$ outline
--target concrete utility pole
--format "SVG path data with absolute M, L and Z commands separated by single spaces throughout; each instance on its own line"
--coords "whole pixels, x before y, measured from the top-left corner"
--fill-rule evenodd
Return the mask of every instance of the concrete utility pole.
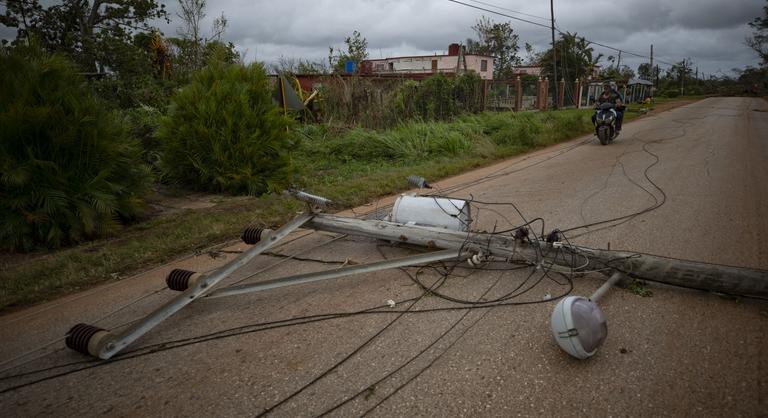
M 576 273 L 599 272 L 617 277 L 616 272 L 635 278 L 696 289 L 762 298 L 768 297 L 768 271 L 710 264 L 638 253 L 605 250 L 574 246 L 567 242 L 548 242 L 509 235 L 455 230 L 445 228 L 379 220 L 367 220 L 324 214 L 320 210 L 331 202 L 323 197 L 289 189 L 287 193 L 308 204 L 307 210 L 275 231 L 258 228 L 247 228 L 242 235 L 243 242 L 252 246 L 230 262 L 213 271 L 203 272 L 175 269 L 165 278 L 169 289 L 179 292 L 176 296 L 145 317 L 133 323 L 129 328 L 119 331 L 112 331 L 81 323 L 71 328 L 65 342 L 69 348 L 105 360 L 110 358 L 193 301 L 203 297 L 215 298 L 262 291 L 281 287 L 345 277 L 388 269 L 425 264 L 446 260 L 466 261 L 469 257 L 483 259 L 494 256 L 500 260 L 524 262 L 539 269 Z M 305 225 L 316 230 L 359 236 L 426 247 L 435 251 L 363 264 L 349 265 L 330 270 L 279 277 L 257 282 L 213 289 L 216 285 L 245 266 L 257 256 L 275 245 L 290 233 Z
M 651 79 L 652 85 L 655 85 L 655 78 L 653 60 L 653 44 L 651 44 L 650 47 L 650 63 Z
M 687 62 L 685 58 L 682 62 L 681 82 L 681 91 L 680 95 L 683 96 L 684 94 L 685 82 L 685 78 L 687 71 Z
M 553 80 L 555 80 L 554 86 L 555 84 L 554 96 L 558 98 L 558 88 L 556 80 L 558 80 L 556 62 L 557 54 L 555 40 L 554 14 L 553 4 L 553 0 L 550 0 L 551 18 L 551 35 L 552 39 L 553 59 Z M 549 100 L 546 97 L 545 100 Z M 555 103 L 555 107 L 558 105 Z
M 617 67 L 616 67 L 618 71 L 622 71 L 620 70 L 621 64 L 621 50 L 619 50 L 618 56 Z

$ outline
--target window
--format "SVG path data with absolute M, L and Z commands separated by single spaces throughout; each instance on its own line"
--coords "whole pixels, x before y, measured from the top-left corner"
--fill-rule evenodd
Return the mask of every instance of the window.
M 389 61 L 388 66 L 389 71 L 394 71 L 394 63 Z
M 486 72 L 487 70 L 488 63 L 487 60 L 481 60 L 481 72 Z

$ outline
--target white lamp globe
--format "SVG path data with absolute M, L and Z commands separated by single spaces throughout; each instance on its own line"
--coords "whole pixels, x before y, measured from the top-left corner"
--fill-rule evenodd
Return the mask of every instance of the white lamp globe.
M 551 324 L 553 335 L 559 346 L 571 356 L 581 359 L 585 359 L 594 355 L 607 336 L 607 326 L 605 317 L 599 307 L 593 302 L 583 296 L 570 296 L 560 300 L 552 313 Z

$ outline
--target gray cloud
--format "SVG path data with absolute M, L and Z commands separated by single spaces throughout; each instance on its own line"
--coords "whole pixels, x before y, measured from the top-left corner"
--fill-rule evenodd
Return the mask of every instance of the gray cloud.
M 208 30 L 214 18 L 224 12 L 230 22 L 224 40 L 233 42 L 249 59 L 273 63 L 281 57 L 323 60 L 327 57 L 329 44 L 340 48 L 346 36 L 357 30 L 367 38 L 371 57 L 442 53 L 450 42 L 460 42 L 473 35 L 471 27 L 483 14 L 497 21 L 510 20 L 520 38 L 520 45 L 529 41 L 540 51 L 548 47 L 550 35 L 547 29 L 483 12 L 443 0 L 254 0 L 209 0 L 204 27 Z M 758 59 L 744 44 L 744 38 L 751 33 L 746 23 L 762 13 L 764 0 L 603 0 L 559 1 L 555 2 L 557 26 L 564 31 L 575 32 L 591 40 L 642 54 L 648 54 L 649 45 L 654 44 L 656 57 L 672 63 L 690 57 L 706 73 L 757 64 Z M 543 17 L 549 17 L 549 2 L 482 0 L 518 11 Z M 157 22 L 166 35 L 175 35 L 180 24 L 175 12 L 178 4 L 174 1 L 165 1 L 172 16 L 172 23 Z M 622 61 L 633 68 L 647 60 L 623 54 Z M 545 20 L 498 10 L 505 13 L 544 23 Z M 596 51 L 615 56 L 615 51 L 595 47 Z M 0 27 L 0 36 L 9 37 L 7 29 Z

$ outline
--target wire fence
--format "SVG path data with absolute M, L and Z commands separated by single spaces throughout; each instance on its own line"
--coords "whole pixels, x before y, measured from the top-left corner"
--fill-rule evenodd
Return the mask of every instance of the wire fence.
M 373 128 L 385 128 L 409 120 L 446 120 L 462 113 L 476 113 L 485 110 L 485 83 L 476 75 L 468 73 L 455 78 L 438 74 L 421 80 L 415 80 L 402 77 L 357 77 L 323 76 L 314 77 L 309 88 L 319 91 L 320 99 L 314 107 L 319 118 L 324 121 Z M 301 88 L 306 89 L 309 83 L 303 82 Z
M 463 74 L 458 77 L 437 73 L 431 76 L 419 79 L 407 78 L 403 76 L 342 76 L 336 75 L 314 76 L 309 80 L 298 78 L 306 97 L 313 90 L 317 90 L 319 99 L 312 105 L 316 120 L 350 126 L 358 126 L 373 129 L 387 128 L 411 120 L 447 120 L 464 113 L 476 113 L 484 111 L 521 111 L 554 109 L 559 100 L 559 88 L 564 91 L 564 107 L 584 106 L 589 103 L 588 97 L 591 91 L 586 84 L 582 89 L 570 82 L 557 88 L 551 81 L 547 84 L 536 76 L 523 76 L 518 80 L 483 80 L 474 73 Z M 547 102 L 545 107 L 541 105 L 545 95 Z M 578 94 L 583 91 L 580 101 Z

